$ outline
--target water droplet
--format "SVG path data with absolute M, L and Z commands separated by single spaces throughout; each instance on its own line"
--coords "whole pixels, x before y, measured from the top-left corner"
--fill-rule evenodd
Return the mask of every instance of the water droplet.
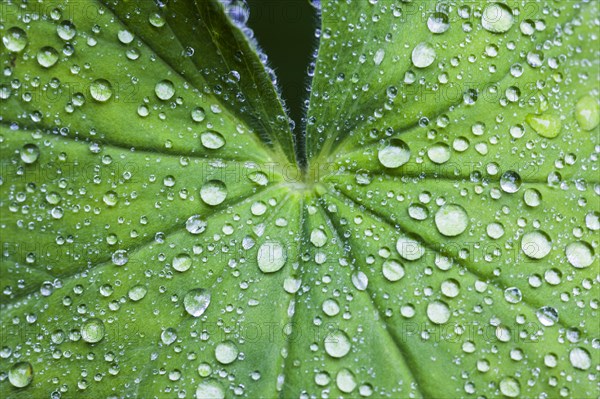
M 201 122 L 205 120 L 206 115 L 205 110 L 201 107 L 196 107 L 191 113 L 192 120 L 196 122 Z
M 237 359 L 238 353 L 238 349 L 236 345 L 231 341 L 225 341 L 218 344 L 215 349 L 215 356 L 218 362 L 222 364 L 229 364 L 233 362 Z
M 144 298 L 147 293 L 147 289 L 143 286 L 141 285 L 137 285 L 133 287 L 128 291 L 128 296 L 132 301 L 136 302 Z
M 104 323 L 99 318 L 93 318 L 84 323 L 81 329 L 81 336 L 84 341 L 90 343 L 96 343 L 100 341 L 104 338 L 105 332 L 105 328 Z
M 121 266 L 125 265 L 128 261 L 129 260 L 127 251 L 125 250 L 116 250 L 112 255 L 112 262 L 117 266 Z
M 566 246 L 565 252 L 568 262 L 573 266 L 577 268 L 585 268 L 590 266 L 594 261 L 595 256 L 593 248 L 586 242 L 582 241 L 577 241 L 570 244 Z
M 560 132 L 562 127 L 562 123 L 560 117 L 549 114 L 536 115 L 530 114 L 526 116 L 526 121 L 540 136 L 548 138 L 554 138 L 558 136 Z
M 520 290 L 516 287 L 510 287 L 506 289 L 505 288 L 504 295 L 505 299 L 507 302 L 515 304 L 515 303 L 519 303 L 522 299 L 522 294 Z
M 323 302 L 322 307 L 324 313 L 329 316 L 334 316 L 338 314 L 340 310 L 340 307 L 337 301 L 333 299 L 328 299 Z
M 173 84 L 170 80 L 160 80 L 155 86 L 155 93 L 158 98 L 162 100 L 169 100 L 174 96 L 175 92 L 175 88 Z
M 454 279 L 449 279 L 444 281 L 443 281 L 441 285 L 441 293 L 447 297 L 452 298 L 457 297 L 460 292 L 460 285 L 458 281 Z
M 507 193 L 515 193 L 520 189 L 522 181 L 520 176 L 516 171 L 509 170 L 504 173 L 501 177 L 500 182 L 500 186 L 503 191 Z
M 504 377 L 500 382 L 499 386 L 501 392 L 504 396 L 513 398 L 520 396 L 520 386 L 519 381 L 512 377 Z
M 57 26 L 57 33 L 59 37 L 63 40 L 68 41 L 74 38 L 76 34 L 76 29 L 75 25 L 70 21 L 66 20 L 62 22 Z
M 554 308 L 549 306 L 544 306 L 536 311 L 536 315 L 541 324 L 548 327 L 554 325 L 559 319 L 558 311 Z
M 504 234 L 504 229 L 503 225 L 499 223 L 494 222 L 489 224 L 486 228 L 486 229 L 487 234 L 490 238 L 497 239 L 501 238 Z
M 385 54 L 385 50 L 383 49 L 378 49 L 376 52 L 374 57 L 373 60 L 376 66 L 379 66 L 382 62 L 384 58 Z
M 36 57 L 39 64 L 40 65 L 45 68 L 49 68 L 53 66 L 57 63 L 59 56 L 58 52 L 52 47 L 46 46 L 41 48 L 38 52 Z
M 548 235 L 544 232 L 539 230 L 535 230 L 537 231 L 530 232 L 523 235 L 521 242 L 521 248 L 525 255 L 531 258 L 536 259 L 541 259 L 548 255 L 552 248 L 552 244 L 551 240 Z
M 177 339 L 177 332 L 174 328 L 170 327 L 162 331 L 161 336 L 161 340 L 164 344 L 168 346 L 175 342 Z
M 203 202 L 211 206 L 215 206 L 220 204 L 226 199 L 227 195 L 227 189 L 226 184 L 219 180 L 211 180 L 202 185 L 200 192 L 200 196 Z
M 266 186 L 269 182 L 268 176 L 265 173 L 261 172 L 253 172 L 248 175 L 248 179 L 253 182 L 259 185 L 260 186 Z
M 595 211 L 590 211 L 592 212 L 587 213 L 585 217 L 585 221 L 586 225 L 587 228 L 593 231 L 596 231 L 600 229 L 600 213 Z
M 317 247 L 323 247 L 327 242 L 328 238 L 326 234 L 323 230 L 319 228 L 314 228 L 311 233 L 310 240 L 313 245 Z
M 173 268 L 177 271 L 182 272 L 188 271 L 192 264 L 192 259 L 189 255 L 185 253 L 182 253 L 175 256 L 172 263 Z
M 449 29 L 450 25 L 448 15 L 440 12 L 436 12 L 429 16 L 427 22 L 427 26 L 430 31 L 435 34 L 440 34 L 445 32 Z
M 351 348 L 351 343 L 347 335 L 343 331 L 339 330 L 335 330 L 326 335 L 324 340 L 324 344 L 325 350 L 329 356 L 336 358 L 341 358 L 348 354 Z
M 205 231 L 205 230 L 207 226 L 207 222 L 202 219 L 200 215 L 194 215 L 190 217 L 189 217 L 186 222 L 186 229 L 189 233 L 194 234 L 199 234 Z
M 354 286 L 357 290 L 362 291 L 366 290 L 368 286 L 368 278 L 366 274 L 361 271 L 356 272 L 352 274 L 352 275 L 351 279 Z
M 33 144 L 25 144 L 22 148 L 20 152 L 20 157 L 23 162 L 27 164 L 31 164 L 37 161 L 40 155 L 40 151 L 37 145 Z
M 105 193 L 103 197 L 103 201 L 107 206 L 111 207 L 115 206 L 118 202 L 118 194 L 113 191 L 109 191 Z
M 407 260 L 415 260 L 421 258 L 425 253 L 425 249 L 419 240 L 415 238 L 407 236 L 401 236 L 397 241 L 396 248 L 401 257 Z
M 343 368 L 336 374 L 336 384 L 338 388 L 341 392 L 347 393 L 351 393 L 355 389 L 357 385 L 354 374 L 350 370 Z
M 90 93 L 93 99 L 100 102 L 105 102 L 109 100 L 112 96 L 113 92 L 112 90 L 112 86 L 110 82 L 104 79 L 98 79 L 94 80 L 90 86 Z
M 219 133 L 214 131 L 208 131 L 201 134 L 201 142 L 204 147 L 208 149 L 219 149 L 225 145 L 225 140 L 223 136 Z
M 436 52 L 432 44 L 425 42 L 423 42 L 416 45 L 412 52 L 412 62 L 416 68 L 425 68 L 431 65 L 435 61 L 436 57 Z
M 437 164 L 441 164 L 445 163 L 450 159 L 451 153 L 450 147 L 444 143 L 436 143 L 429 148 L 427 152 L 429 159 L 433 162 Z
M 156 12 L 149 14 L 148 20 L 151 25 L 155 27 L 159 28 L 165 25 L 166 21 L 164 17 L 160 13 Z
M 508 31 L 514 24 L 514 18 L 511 10 L 507 5 L 496 3 L 494 3 L 487 6 L 482 13 L 481 21 L 484 29 L 490 32 L 497 33 L 503 33 Z
M 194 317 L 199 317 L 205 312 L 209 305 L 211 300 L 211 295 L 207 290 L 200 288 L 189 290 L 184 297 L 183 304 L 184 302 L 184 307 L 188 314 Z
M 2 39 L 4 45 L 9 51 L 14 52 L 20 52 L 27 46 L 28 40 L 26 33 L 21 29 L 17 27 L 10 27 L 6 32 Z
M 280 242 L 274 241 L 268 241 L 263 244 L 260 247 L 257 254 L 257 262 L 260 270 L 265 273 L 272 273 L 278 271 L 285 265 L 287 258 L 286 250 Z
M 529 188 L 524 192 L 524 201 L 528 206 L 532 207 L 536 207 L 540 205 L 542 200 L 542 195 L 537 189 Z
M 591 131 L 597 127 L 600 123 L 600 108 L 596 99 L 590 95 L 586 95 L 580 99 L 577 103 L 575 107 L 575 116 L 577 121 L 579 125 L 582 129 L 587 131 Z
M 378 154 L 378 158 L 380 162 L 384 167 L 389 168 L 396 168 L 401 166 L 405 164 L 410 158 L 410 150 L 408 146 L 404 141 L 397 139 L 391 139 L 389 145 L 379 150 Z
M 196 391 L 196 399 L 225 399 L 225 392 L 221 384 L 214 380 L 208 380 L 199 384 Z
M 382 272 L 385 278 L 390 281 L 394 282 L 400 280 L 404 276 L 405 272 L 403 265 L 398 261 L 391 259 L 387 259 L 389 260 L 384 261 L 382 268 Z
M 440 208 L 435 215 L 435 223 L 438 230 L 442 235 L 453 237 L 459 235 L 465 231 L 468 225 L 468 215 L 462 206 L 455 204 L 447 204 L 440 207 Z
M 22 361 L 14 364 L 10 369 L 8 373 L 8 377 L 9 381 L 13 386 L 17 388 L 21 388 L 25 387 L 29 385 L 33 379 L 33 369 L 32 365 L 28 362 Z
M 449 308 L 447 304 L 441 301 L 434 301 L 429 303 L 427 307 L 427 316 L 432 323 L 439 324 L 445 324 L 449 319 L 451 314 Z
M 569 359 L 573 367 L 582 370 L 588 370 L 591 366 L 591 357 L 588 351 L 583 348 L 577 347 L 571 350 L 569 354 Z
M 127 30 L 120 30 L 117 34 L 118 40 L 122 43 L 124 44 L 128 44 L 132 42 L 134 38 L 133 34 Z

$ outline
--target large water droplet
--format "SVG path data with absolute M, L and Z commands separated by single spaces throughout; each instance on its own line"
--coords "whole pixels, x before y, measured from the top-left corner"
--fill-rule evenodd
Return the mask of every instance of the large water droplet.
M 507 302 L 515 304 L 515 303 L 519 303 L 522 299 L 522 294 L 520 290 L 516 287 L 510 287 L 505 289 L 504 294 L 505 299 Z
M 155 86 L 155 93 L 158 98 L 162 100 L 169 100 L 174 96 L 175 92 L 175 88 L 173 84 L 170 80 L 160 80 Z
M 577 268 L 585 268 L 591 265 L 594 261 L 595 253 L 594 255 L 594 250 L 587 242 L 581 241 L 576 241 L 566 246 L 565 252 L 568 262 L 573 266 Z
M 382 268 L 382 272 L 385 278 L 390 281 L 394 282 L 400 280 L 404 276 L 405 272 L 403 265 L 398 261 L 391 259 L 387 259 L 389 260 L 384 261 Z
M 579 100 L 576 105 L 575 110 L 575 116 L 577 121 L 579 125 L 582 129 L 587 131 L 591 131 L 597 127 L 600 123 L 600 107 L 598 103 L 597 99 L 589 95 L 586 95 Z
M 404 141 L 397 139 L 391 139 L 389 145 L 379 150 L 378 154 L 378 158 L 380 162 L 384 167 L 389 168 L 396 168 L 401 166 L 405 164 L 410 158 L 410 150 L 408 146 Z
M 194 234 L 199 234 L 205 231 L 207 226 L 207 222 L 202 219 L 200 215 L 194 215 L 190 217 L 189 217 L 186 222 L 186 229 L 189 233 Z
M 519 381 L 512 377 L 506 377 L 501 380 L 499 385 L 501 393 L 505 396 L 512 398 L 520 396 L 520 386 Z
M 536 315 L 541 324 L 545 326 L 551 326 L 558 322 L 559 318 L 558 311 L 554 308 L 549 306 L 545 306 L 537 310 Z
M 20 157 L 23 162 L 27 164 L 31 164 L 37 161 L 40 155 L 40 151 L 37 145 L 33 144 L 25 144 L 20 151 Z
M 465 231 L 468 225 L 468 215 L 462 206 L 455 204 L 446 204 L 441 207 L 435 215 L 435 223 L 438 230 L 441 234 L 450 237 L 459 235 Z
M 57 63 L 59 56 L 58 52 L 52 47 L 46 46 L 41 48 L 38 52 L 36 56 L 39 65 L 45 68 L 49 68 L 53 66 Z
M 530 232 L 523 235 L 521 242 L 521 248 L 525 255 L 531 258 L 536 259 L 541 259 L 548 255 L 552 248 L 552 243 L 549 237 L 545 232 L 539 230 L 535 230 L 537 231 Z
M 225 393 L 224 389 L 221 384 L 216 381 L 211 379 L 211 380 L 204 381 L 198 385 L 196 392 L 196 399 L 225 399 Z
M 10 27 L 3 36 L 2 39 L 4 45 L 9 51 L 14 52 L 20 52 L 27 46 L 28 40 L 26 33 L 21 29 L 17 27 Z
M 105 102 L 109 100 L 112 96 L 113 92 L 112 90 L 112 86 L 110 82 L 104 79 L 98 79 L 94 80 L 90 86 L 90 93 L 93 99 L 100 102 Z
M 272 273 L 278 271 L 285 265 L 287 258 L 286 250 L 280 242 L 274 241 L 268 241 L 261 245 L 257 254 L 257 262 L 260 270 L 265 273 Z
M 118 250 L 113 253 L 111 258 L 113 263 L 117 266 L 121 266 L 125 265 L 128 261 L 129 260 L 128 253 L 126 250 Z
M 343 357 L 348 354 L 351 348 L 351 343 L 349 338 L 343 331 L 339 330 L 335 330 L 325 336 L 324 343 L 325 350 L 330 357 L 339 358 Z
M 429 159 L 433 162 L 437 164 L 441 164 L 445 163 L 450 159 L 451 153 L 450 147 L 444 143 L 436 143 L 429 148 L 427 152 Z
M 208 149 L 219 149 L 225 145 L 225 140 L 223 136 L 219 133 L 215 131 L 208 131 L 201 134 L 201 142 L 204 147 Z
M 215 356 L 218 361 L 223 364 L 229 364 L 233 362 L 237 359 L 238 353 L 238 349 L 236 345 L 231 341 L 225 341 L 218 344 L 215 349 Z
M 173 268 L 177 271 L 182 272 L 188 271 L 192 264 L 192 259 L 189 255 L 185 253 L 182 253 L 175 256 L 172 263 Z
M 99 318 L 93 318 L 84 323 L 81 329 L 81 336 L 84 341 L 90 343 L 96 343 L 100 341 L 104 338 L 105 332 L 105 328 L 104 323 Z
M 215 206 L 220 204 L 226 199 L 227 195 L 227 189 L 226 184 L 219 180 L 210 180 L 201 187 L 200 194 L 201 200 L 208 205 Z
M 63 40 L 68 41 L 74 38 L 76 34 L 76 29 L 75 25 L 70 21 L 66 20 L 62 22 L 57 26 L 57 33 L 59 37 Z
M 326 234 L 323 230 L 319 228 L 314 228 L 311 233 L 310 240 L 313 245 L 317 247 L 323 247 L 326 243 L 328 239 L 327 235 Z
M 417 238 L 406 236 L 401 236 L 397 241 L 396 248 L 401 257 L 407 260 L 415 260 L 421 258 L 425 253 L 425 249 L 421 243 Z
M 500 179 L 500 186 L 503 191 L 507 193 L 515 193 L 520 189 L 522 181 L 520 175 L 514 171 L 511 170 L 504 172 Z
M 426 313 L 430 321 L 436 324 L 442 324 L 446 323 L 449 319 L 451 314 L 448 306 L 445 302 L 439 301 L 434 301 L 428 304 Z
M 569 354 L 569 359 L 573 367 L 582 370 L 588 370 L 591 366 L 591 357 L 588 351 L 583 348 L 577 347 L 571 350 Z
M 536 115 L 530 114 L 526 116 L 526 121 L 540 136 L 548 138 L 554 138 L 558 136 L 560 132 L 562 127 L 562 123 L 560 117 L 549 114 Z
M 448 15 L 444 13 L 440 12 L 436 12 L 429 16 L 427 22 L 427 26 L 430 31 L 435 34 L 440 34 L 445 32 L 449 29 L 450 25 Z
M 9 381 L 13 386 L 17 388 L 21 388 L 25 387 L 29 385 L 33 379 L 33 369 L 32 365 L 28 362 L 22 361 L 14 364 L 10 369 L 8 373 L 8 377 Z
M 205 312 L 209 305 L 211 300 L 211 296 L 209 292 L 210 291 L 200 288 L 189 290 L 184 297 L 183 304 L 184 302 L 184 307 L 187 313 L 194 317 L 199 317 Z
M 435 50 L 432 44 L 425 42 L 423 42 L 416 45 L 412 52 L 412 62 L 416 68 L 425 68 L 431 65 L 435 60 L 437 55 Z
M 481 20 L 483 28 L 494 33 L 503 33 L 508 31 L 514 23 L 514 18 L 511 10 L 507 5 L 496 3 L 494 3 L 487 6 L 484 10 L 482 14 Z
M 338 388 L 341 392 L 347 393 L 351 393 L 355 389 L 357 385 L 354 374 L 350 370 L 343 368 L 336 374 L 336 384 Z

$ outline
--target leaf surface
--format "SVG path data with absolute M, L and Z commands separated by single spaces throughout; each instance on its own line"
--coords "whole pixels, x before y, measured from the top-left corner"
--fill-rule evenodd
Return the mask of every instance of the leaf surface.
M 3 3 L 0 105 L 2 287 L 0 391 L 3 397 L 284 397 L 593 397 L 597 391 L 598 343 L 598 198 L 599 92 L 597 2 L 460 2 L 322 1 L 319 46 L 307 115 L 305 142 L 294 142 L 278 95 L 253 46 L 218 1 L 110 2 L 56 0 L 40 3 Z M 296 166 L 296 153 L 308 155 L 307 168 Z

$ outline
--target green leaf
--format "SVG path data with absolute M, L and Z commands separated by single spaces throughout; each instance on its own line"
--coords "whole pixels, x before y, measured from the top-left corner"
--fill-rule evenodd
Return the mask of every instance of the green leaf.
M 153 2 L 55 0 L 42 3 L 9 1 L 1 5 L 0 151 L 2 162 L 0 186 L 1 279 L 0 392 L 3 397 L 284 397 L 594 397 L 600 357 L 598 245 L 600 183 L 598 178 L 599 108 L 598 3 L 593 1 L 417 2 L 323 0 L 320 40 L 307 115 L 305 141 L 294 142 L 278 95 L 254 48 L 217 0 Z

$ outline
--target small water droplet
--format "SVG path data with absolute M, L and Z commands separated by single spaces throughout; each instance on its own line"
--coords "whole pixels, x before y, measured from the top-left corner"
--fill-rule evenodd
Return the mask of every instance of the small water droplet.
M 144 298 L 147 293 L 147 289 L 143 286 L 141 285 L 137 285 L 133 287 L 128 291 L 128 296 L 132 301 L 136 302 Z
M 162 100 L 169 100 L 174 96 L 175 92 L 175 88 L 173 83 L 169 80 L 160 80 L 155 86 L 155 93 L 158 98 Z
M 522 181 L 520 175 L 514 171 L 511 170 L 504 172 L 500 179 L 500 186 L 503 191 L 507 193 L 515 193 L 520 189 Z
M 323 247 L 327 242 L 328 238 L 326 234 L 323 230 L 319 228 L 314 228 L 311 233 L 310 240 L 313 245 L 317 247 Z
M 512 377 L 504 377 L 500 382 L 499 386 L 502 394 L 507 397 L 514 398 L 520 396 L 520 386 L 519 381 Z
M 548 327 L 554 325 L 559 319 L 558 311 L 554 308 L 549 306 L 544 306 L 536 311 L 536 315 L 541 324 Z
M 440 34 L 445 32 L 449 29 L 450 25 L 448 15 L 441 12 L 437 12 L 430 15 L 427 21 L 427 26 L 430 31 L 435 34 Z
M 581 98 L 577 103 L 575 107 L 575 116 L 577 121 L 579 125 L 583 130 L 590 131 L 594 130 L 600 123 L 600 107 L 597 100 L 593 96 L 587 95 Z
M 548 138 L 554 138 L 558 136 L 560 132 L 562 127 L 562 123 L 560 117 L 549 114 L 545 114 L 539 115 L 530 114 L 526 116 L 526 121 L 540 136 Z
M 117 34 L 118 40 L 122 43 L 124 44 L 128 44 L 132 42 L 134 38 L 133 34 L 127 30 L 120 30 Z
M 203 382 L 198 385 L 196 392 L 196 399 L 225 399 L 225 391 L 221 384 L 216 381 L 211 379 Z
M 175 256 L 172 263 L 173 268 L 177 271 L 182 272 L 188 271 L 192 264 L 192 259 L 189 255 L 185 253 L 182 253 Z
M 127 251 L 125 250 L 116 250 L 112 255 L 112 262 L 117 266 L 121 266 L 125 265 L 128 261 L 129 260 Z
M 196 122 L 201 122 L 205 120 L 206 115 L 205 110 L 201 107 L 196 107 L 191 113 L 192 120 Z
M 225 341 L 218 344 L 215 349 L 215 356 L 218 362 L 222 364 L 229 364 L 233 362 L 237 359 L 238 355 L 238 349 L 236 345 L 231 341 Z
M 520 290 L 516 287 L 510 287 L 504 290 L 504 297 L 507 302 L 515 304 L 520 302 L 522 299 L 522 294 Z
M 161 336 L 161 340 L 164 344 L 168 346 L 175 342 L 177 339 L 177 332 L 174 328 L 170 327 L 162 331 Z
M 75 25 L 70 21 L 66 20 L 62 22 L 57 26 L 57 33 L 59 37 L 63 40 L 68 41 L 74 38 L 76 34 L 76 29 Z
M 382 268 L 382 272 L 385 278 L 390 281 L 394 282 L 400 280 L 404 276 L 405 272 L 403 265 L 398 261 L 391 259 L 387 259 L 389 260 L 384 261 Z

